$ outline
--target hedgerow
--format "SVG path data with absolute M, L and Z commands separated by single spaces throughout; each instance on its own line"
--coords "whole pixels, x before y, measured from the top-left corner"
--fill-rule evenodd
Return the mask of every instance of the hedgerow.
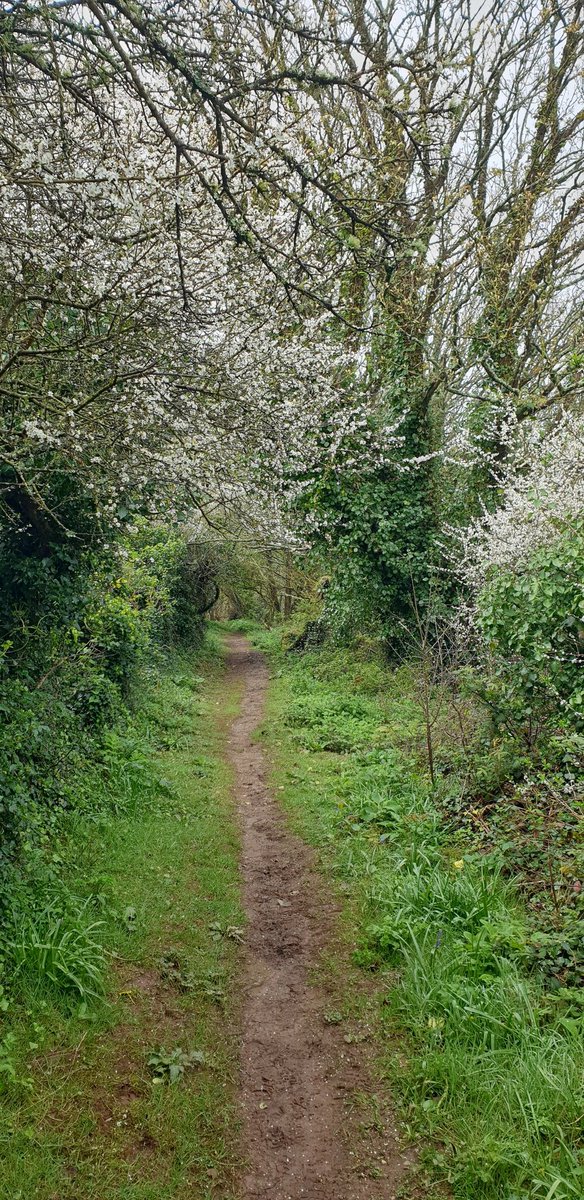
M 202 608 L 206 607 L 207 574 L 180 533 L 140 521 L 108 548 L 78 547 L 67 538 L 39 549 L 27 539 L 26 552 L 11 528 L 0 535 L 0 556 L 5 585 L 0 613 L 0 714 L 0 903 L 5 915 L 24 886 L 37 875 L 40 861 L 51 862 L 63 817 L 79 806 L 88 807 L 87 775 L 107 773 L 112 729 L 123 729 L 130 719 L 135 683 L 145 663 L 171 646 L 197 646 L 202 638 Z M 93 789 L 96 808 L 105 794 L 103 789 Z

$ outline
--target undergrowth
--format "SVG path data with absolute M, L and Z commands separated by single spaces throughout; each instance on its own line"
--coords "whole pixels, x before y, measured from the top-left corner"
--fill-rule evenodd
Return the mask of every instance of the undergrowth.
M 238 1054 L 232 1030 L 236 1000 L 232 981 L 239 954 L 238 943 L 218 932 L 240 926 L 237 837 L 230 819 L 229 780 L 219 754 L 218 706 L 230 713 L 237 697 L 225 694 L 215 639 L 211 636 L 196 660 L 176 654 L 143 673 L 140 701 L 133 715 L 107 734 L 100 762 L 89 762 L 83 788 L 59 823 L 59 836 L 38 845 L 7 916 L 3 937 L 4 967 L 0 992 L 0 1197 L 4 1200 L 78 1200 L 159 1200 L 232 1194 L 236 1129 L 232 1089 Z
M 584 1004 L 570 971 L 550 971 L 536 952 L 533 895 L 528 909 L 515 877 L 513 836 L 480 842 L 470 823 L 455 819 L 443 796 L 454 796 L 453 780 L 432 792 L 417 746 L 422 743 L 421 717 L 406 667 L 392 673 L 370 649 L 324 649 L 302 655 L 282 654 L 278 634 L 271 637 L 274 670 L 270 711 L 266 727 L 282 797 L 298 828 L 320 848 L 325 869 L 334 868 L 341 890 L 349 893 L 357 908 L 359 934 L 355 956 L 364 970 L 378 973 L 382 986 L 382 1063 L 412 1136 L 428 1146 L 419 1159 L 428 1174 L 425 1187 L 447 1188 L 457 1200 L 567 1200 L 584 1195 L 584 1164 L 579 1137 L 584 1097 Z

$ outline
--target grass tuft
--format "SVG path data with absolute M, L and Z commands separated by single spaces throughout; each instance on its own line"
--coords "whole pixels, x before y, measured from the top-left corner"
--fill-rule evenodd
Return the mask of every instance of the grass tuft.
M 76 911 L 57 914 L 50 906 L 18 923 L 13 943 L 9 939 L 7 947 L 13 961 L 15 973 L 26 988 L 35 989 L 48 984 L 60 991 L 74 994 L 83 1001 L 93 1000 L 103 995 L 105 987 L 106 954 L 99 940 L 103 922 L 89 920 L 87 903 Z

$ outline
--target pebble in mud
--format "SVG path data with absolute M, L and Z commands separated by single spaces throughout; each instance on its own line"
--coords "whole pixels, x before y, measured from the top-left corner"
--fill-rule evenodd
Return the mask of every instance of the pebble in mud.
M 347 1103 L 354 1090 L 368 1091 L 366 1071 L 357 1051 L 348 1058 L 340 1030 L 323 1020 L 327 997 L 309 981 L 309 974 L 329 940 L 336 912 L 316 871 L 310 849 L 287 830 L 282 814 L 266 783 L 267 766 L 262 747 L 251 739 L 263 717 L 268 675 L 264 658 L 242 636 L 229 637 L 228 672 L 245 684 L 241 710 L 231 727 L 227 753 L 233 765 L 241 826 L 243 895 L 248 921 L 245 964 L 241 1067 L 242 1153 L 248 1167 L 239 1187 L 242 1200 L 392 1200 L 411 1160 L 400 1150 L 392 1130 L 372 1132 L 370 1149 L 380 1170 L 380 1178 L 362 1177 L 356 1170 L 358 1156 L 348 1148 Z

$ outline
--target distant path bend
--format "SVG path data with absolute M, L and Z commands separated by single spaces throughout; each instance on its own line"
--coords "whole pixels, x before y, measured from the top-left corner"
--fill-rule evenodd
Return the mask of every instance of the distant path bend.
M 251 739 L 264 715 L 268 673 L 264 657 L 241 636 L 231 635 L 228 640 L 228 673 L 243 681 L 244 691 L 240 713 L 230 728 L 228 751 L 235 773 L 236 798 L 241 821 L 243 894 L 248 923 L 243 1006 L 241 1102 L 243 1118 L 243 1155 L 247 1164 L 239 1192 L 243 1200 L 392 1200 L 409 1162 L 399 1151 L 395 1130 L 372 1133 L 372 1151 L 380 1178 L 359 1177 L 352 1154 L 347 1102 L 354 1091 L 365 1089 L 359 1047 L 347 1046 L 340 1028 L 325 1023 L 326 994 L 308 980 L 330 938 L 337 910 L 315 868 L 311 848 L 289 832 L 267 784 L 268 767 L 262 747 Z

